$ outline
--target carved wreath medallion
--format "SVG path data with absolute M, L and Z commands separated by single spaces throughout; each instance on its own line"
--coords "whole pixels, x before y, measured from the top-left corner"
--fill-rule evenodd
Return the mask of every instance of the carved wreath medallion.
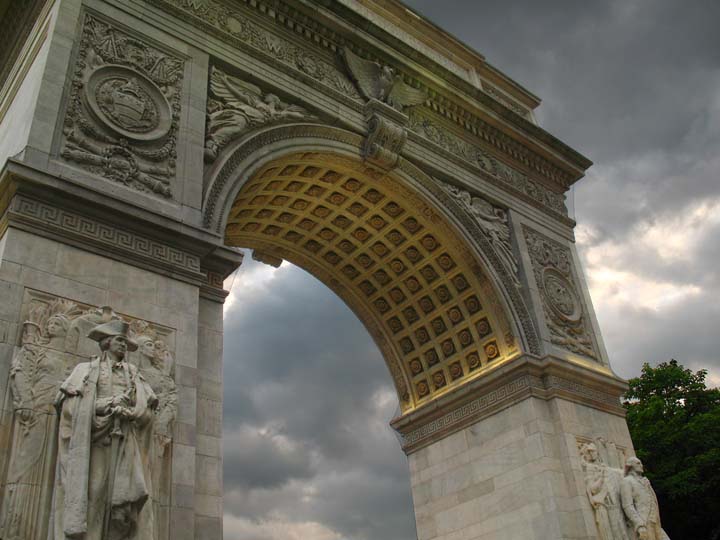
M 551 341 L 555 345 L 563 349 L 597 360 L 599 358 L 587 317 L 578 289 L 575 278 L 569 250 L 560 244 L 525 226 L 524 233 L 533 266 L 533 270 L 540 293 Z
M 61 156 L 90 172 L 140 191 L 151 192 L 167 198 L 172 196 L 172 180 L 175 176 L 177 131 L 179 122 L 183 69 L 183 61 L 129 35 L 91 15 L 86 14 L 83 26 L 70 97 L 63 130 L 64 138 Z

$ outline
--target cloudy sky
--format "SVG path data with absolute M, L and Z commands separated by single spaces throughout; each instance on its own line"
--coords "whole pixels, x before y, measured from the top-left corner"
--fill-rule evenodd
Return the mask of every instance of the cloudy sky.
M 596 162 L 572 194 L 579 246 L 603 334 L 614 368 L 624 378 L 638 375 L 643 362 L 657 363 L 673 357 L 694 369 L 708 368 L 712 383 L 720 386 L 720 337 L 720 99 L 720 2 L 697 0 L 542 1 L 412 0 L 408 4 L 486 56 L 487 60 L 544 99 L 536 115 L 543 127 Z M 406 459 L 387 424 L 398 407 L 384 363 L 361 323 L 329 290 L 301 270 L 286 264 L 276 270 L 247 259 L 235 278 L 226 311 L 225 398 L 225 536 L 227 540 L 413 540 L 415 536 Z

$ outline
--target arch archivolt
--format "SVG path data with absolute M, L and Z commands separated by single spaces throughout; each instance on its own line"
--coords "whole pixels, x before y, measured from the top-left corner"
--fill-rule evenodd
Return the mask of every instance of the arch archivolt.
M 205 210 L 206 224 L 224 233 L 226 245 L 252 249 L 275 258 L 285 259 L 307 270 L 336 292 L 361 319 L 383 353 L 394 381 L 403 413 L 415 409 L 528 350 L 528 342 L 536 339 L 533 325 L 529 336 L 526 323 L 517 324 L 516 290 L 508 290 L 493 264 L 492 247 L 482 245 L 482 234 L 461 234 L 461 229 L 472 219 L 432 180 L 406 161 L 396 172 L 388 173 L 369 166 L 357 159 L 361 137 L 341 130 L 321 126 L 299 125 L 272 128 L 241 140 L 210 173 Z M 448 209 L 457 215 L 451 221 L 446 214 Z

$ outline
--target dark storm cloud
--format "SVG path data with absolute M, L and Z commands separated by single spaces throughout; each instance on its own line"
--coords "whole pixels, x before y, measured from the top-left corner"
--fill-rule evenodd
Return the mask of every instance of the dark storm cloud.
M 720 377 L 720 360 L 716 355 L 720 310 L 712 300 L 720 295 L 720 35 L 715 29 L 720 18 L 720 2 L 696 0 L 545 1 L 412 0 L 407 3 L 487 57 L 488 61 L 544 99 L 536 115 L 543 127 L 596 162 L 573 192 L 580 250 L 612 364 L 622 377 L 637 376 L 642 362 L 656 363 L 673 357 L 695 369 L 709 367 Z M 226 312 L 225 367 L 225 499 L 227 539 L 272 540 L 303 538 L 326 540 L 413 540 L 415 536 L 406 459 L 388 425 L 398 403 L 383 359 L 358 320 L 328 289 L 293 266 L 272 271 L 247 257 L 233 287 L 234 302 Z
M 248 258 L 233 286 L 233 303 L 226 312 L 225 389 L 225 463 L 226 513 L 258 523 L 242 534 L 273 536 L 259 524 L 264 520 L 279 521 L 278 512 L 292 523 L 313 520 L 347 538 L 403 539 L 414 536 L 407 461 L 387 423 L 396 411 L 397 401 L 385 363 L 361 323 L 324 285 L 297 268 L 288 265 L 273 271 Z

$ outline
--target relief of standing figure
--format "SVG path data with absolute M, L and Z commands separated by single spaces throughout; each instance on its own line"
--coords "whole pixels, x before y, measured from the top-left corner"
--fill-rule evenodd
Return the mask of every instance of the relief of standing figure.
M 629 540 L 627 529 L 620 501 L 619 492 L 621 480 L 621 471 L 608 466 L 601 461 L 597 446 L 591 442 L 583 445 L 580 450 L 580 454 L 583 459 L 583 469 L 585 473 L 586 491 L 594 513 L 600 540 Z
M 137 367 L 158 398 L 159 404 L 155 411 L 152 448 L 149 458 L 149 465 L 151 472 L 151 500 L 143 511 L 141 517 L 141 527 L 144 526 L 150 505 L 154 516 L 155 538 L 167 538 L 168 531 L 171 477 L 173 428 L 178 406 L 177 397 L 177 390 L 173 374 L 174 366 L 173 358 L 162 341 L 158 340 L 156 334 L 144 323 L 141 334 L 136 338 L 138 345 L 138 354 Z
M 72 364 L 65 352 L 65 342 L 71 318 L 81 313 L 76 304 L 63 300 L 57 300 L 47 306 L 43 306 L 31 312 L 30 319 L 23 324 L 22 346 L 14 358 L 10 370 L 10 388 L 12 396 L 14 413 L 12 442 L 0 524 L 0 537 L 4 540 L 47 540 L 48 518 L 51 508 L 57 450 L 57 416 L 54 405 L 56 395 Z
M 95 326 L 87 337 L 99 343 L 101 354 L 90 361 L 79 364 L 61 386 L 57 401 L 59 413 L 59 446 L 54 509 L 55 521 L 55 540 L 75 539 L 82 540 L 139 540 L 153 537 L 153 528 L 139 528 L 139 516 L 149 497 L 151 481 L 148 466 L 152 443 L 152 425 L 158 400 L 149 384 L 144 379 L 137 367 L 127 362 L 126 353 L 137 349 L 137 345 L 129 336 L 129 324 L 121 320 L 114 320 Z
M 642 462 L 636 457 L 629 457 L 625 465 L 625 476 L 622 482 L 621 491 L 622 505 L 630 526 L 633 540 L 670 540 L 661 526 L 659 508 L 655 493 L 649 481 L 644 475 L 644 468 Z

